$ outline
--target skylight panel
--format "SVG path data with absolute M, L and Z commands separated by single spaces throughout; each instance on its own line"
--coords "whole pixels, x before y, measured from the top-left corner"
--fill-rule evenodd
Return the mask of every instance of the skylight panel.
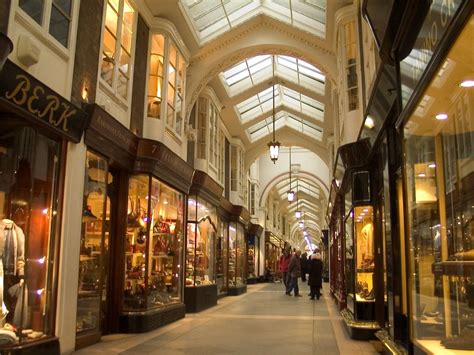
M 273 102 L 272 87 L 275 91 L 275 101 L 280 101 L 277 86 L 273 86 L 268 88 L 257 94 L 236 105 L 237 111 L 239 112 L 241 120 L 244 121 L 255 117 L 265 112 L 272 110 L 273 106 Z M 277 103 L 274 104 L 277 105 Z

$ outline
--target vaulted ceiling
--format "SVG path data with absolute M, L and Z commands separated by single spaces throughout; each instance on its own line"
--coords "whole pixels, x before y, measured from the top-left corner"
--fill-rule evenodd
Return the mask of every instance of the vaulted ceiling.
M 248 165 L 263 154 L 267 154 L 267 143 L 271 140 L 273 115 L 275 119 L 276 138 L 283 146 L 301 147 L 319 156 L 324 163 L 329 164 L 327 138 L 333 134 L 331 95 L 336 75 L 336 59 L 334 53 L 334 16 L 338 9 L 353 2 L 346 0 L 170 0 L 165 1 L 145 0 L 145 4 L 153 16 L 166 19 L 174 24 L 190 52 L 190 64 L 188 68 L 186 110 L 188 116 L 201 91 L 207 86 L 211 86 L 221 104 L 221 116 L 231 136 L 239 138 L 247 148 L 246 161 Z M 307 196 L 308 221 L 318 226 L 322 225 L 318 196 Z M 280 193 L 289 184 L 288 180 L 280 182 L 276 188 Z M 320 189 L 319 182 L 305 181 L 306 185 L 314 184 L 314 193 Z M 327 181 L 327 175 L 322 180 Z

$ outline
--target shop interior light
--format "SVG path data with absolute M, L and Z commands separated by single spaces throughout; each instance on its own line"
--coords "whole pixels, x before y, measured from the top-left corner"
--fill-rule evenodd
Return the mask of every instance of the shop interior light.
M 369 129 L 373 129 L 375 127 L 375 123 L 372 117 L 371 116 L 367 116 L 364 123 L 364 126 Z
M 465 79 L 467 80 L 463 80 L 459 85 L 460 87 L 465 88 L 470 88 L 474 87 L 474 79 Z
M 444 113 L 439 113 L 435 115 L 435 118 L 438 120 L 446 120 L 448 118 L 448 114 Z
M 426 174 L 424 173 L 420 173 L 419 172 L 418 177 L 426 177 Z
M 435 163 L 431 163 L 427 166 L 430 168 L 435 168 L 436 166 L 436 164 Z

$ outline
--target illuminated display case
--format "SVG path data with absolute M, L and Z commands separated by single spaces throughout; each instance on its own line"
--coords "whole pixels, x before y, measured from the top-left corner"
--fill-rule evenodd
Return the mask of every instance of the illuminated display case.
M 233 208 L 229 225 L 228 259 L 229 263 L 228 270 L 228 295 L 239 295 L 246 292 L 247 288 L 246 272 L 247 264 L 246 242 L 245 238 L 246 228 L 249 222 L 250 214 L 244 207 L 234 205 Z
M 0 128 L 0 215 L 1 255 L 0 262 L 2 270 L 0 289 L 1 306 L 0 315 L 0 326 L 2 337 L 0 353 L 14 353 L 13 349 L 19 346 L 29 348 L 34 347 L 35 342 L 43 342 L 54 339 L 54 321 L 56 314 L 56 300 L 57 274 L 60 208 L 59 202 L 61 143 L 41 133 L 37 130 L 11 120 L 8 126 Z M 55 349 L 49 349 L 51 353 L 55 353 Z
M 123 298 L 123 311 L 129 311 L 148 310 L 178 303 L 182 301 L 182 276 L 184 233 L 184 195 L 171 188 L 150 175 L 141 174 L 130 177 L 129 184 L 127 226 L 125 242 L 125 268 Z

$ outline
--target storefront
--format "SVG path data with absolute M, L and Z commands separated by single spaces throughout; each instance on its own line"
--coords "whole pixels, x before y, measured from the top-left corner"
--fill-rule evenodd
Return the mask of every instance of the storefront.
M 247 292 L 246 275 L 246 271 L 247 261 L 245 235 L 247 227 L 249 222 L 250 216 L 249 212 L 242 206 L 238 206 L 234 205 L 232 211 L 229 226 L 228 257 L 229 262 L 228 267 L 228 295 L 235 296 Z
M 343 253 L 345 240 L 344 235 L 344 227 L 343 223 L 344 211 L 344 201 L 343 196 L 339 191 L 338 183 L 334 179 L 331 186 L 328 209 L 329 243 L 329 261 L 330 275 L 329 279 L 330 285 L 330 292 L 334 299 L 340 311 L 346 307 L 346 293 L 344 267 L 344 261 L 345 259 Z
M 266 275 L 269 271 L 275 279 L 280 273 L 279 266 L 279 260 L 282 254 L 282 251 L 285 246 L 285 242 L 269 231 L 266 231 L 265 234 L 265 273 Z
M 433 8 L 422 28 L 417 43 L 426 37 L 424 29 L 438 26 L 437 37 L 432 38 L 432 43 L 440 46 L 431 48 L 433 57 L 422 76 L 420 67 L 413 66 L 409 60 L 420 56 L 414 51 L 400 65 L 402 85 L 411 88 L 410 84 L 416 83 L 411 97 L 403 102 L 406 106 L 397 123 L 403 132 L 404 174 L 406 243 L 408 275 L 408 295 L 410 327 L 410 340 L 413 345 L 414 352 L 437 353 L 462 353 L 474 350 L 474 117 L 474 54 L 472 50 L 474 31 L 473 2 L 453 1 L 450 14 Z M 414 74 L 421 74 L 418 82 Z M 447 28 L 450 19 L 454 25 Z M 434 6 L 441 1 L 434 1 Z
M 87 114 L 72 104 L 7 59 L 0 77 L 0 227 L 3 234 L 0 285 L 0 294 L 2 306 L 0 319 L 1 332 L 0 353 L 37 353 L 60 354 L 59 342 L 55 335 L 56 306 L 58 282 L 59 246 L 61 239 L 61 226 L 66 158 L 66 150 L 68 142 L 76 143 L 80 141 L 87 123 Z
M 257 224 L 249 223 L 248 230 L 246 235 L 247 255 L 247 284 L 252 284 L 257 283 L 259 274 L 261 276 L 260 263 L 260 256 L 261 252 L 259 247 L 260 245 L 260 238 L 263 231 L 263 227 Z
M 376 334 L 383 343 L 385 351 L 395 353 L 461 353 L 474 350 L 473 323 L 470 287 L 473 275 L 469 252 L 472 248 L 473 237 L 469 222 L 472 215 L 472 154 L 474 118 L 471 112 L 473 103 L 472 80 L 474 58 L 472 51 L 473 25 L 472 13 L 474 4 L 468 1 L 450 1 L 435 0 L 422 7 L 423 16 L 412 17 L 414 24 L 406 23 L 402 26 L 398 23 L 389 32 L 397 34 L 398 41 L 392 44 L 393 60 L 383 60 L 375 83 L 373 95 L 369 102 L 366 115 L 374 124 L 363 127 L 359 139 L 369 139 L 371 143 L 370 164 L 374 167 L 371 186 L 373 190 L 374 219 L 376 239 L 382 242 L 378 256 L 385 268 L 376 269 L 376 284 L 385 286 L 376 289 L 376 300 L 383 295 L 386 300 L 386 313 L 380 304 L 376 305 L 377 321 L 383 329 Z M 393 95 L 391 88 L 397 88 L 398 95 Z M 380 16 L 380 8 L 374 17 Z
M 229 224 L 233 206 L 228 200 L 221 196 L 218 211 L 218 230 L 216 242 L 216 280 L 218 297 L 226 296 L 228 291 L 229 259 Z
M 199 170 L 195 170 L 193 180 L 188 201 L 187 233 L 186 254 L 186 267 L 185 271 L 186 277 L 185 298 L 186 312 L 197 312 L 213 306 L 217 304 L 217 289 L 216 246 L 219 229 L 217 215 L 217 209 L 220 202 L 220 198 L 222 194 L 223 188 L 205 173 Z
M 162 143 L 146 139 L 139 139 L 137 156 L 134 167 L 134 173 L 129 177 L 127 199 L 123 210 L 126 226 L 122 241 L 115 250 L 117 270 L 125 270 L 125 274 L 117 272 L 121 280 L 118 296 L 120 308 L 119 324 L 121 332 L 145 332 L 184 317 L 185 307 L 183 302 L 184 290 L 184 274 L 185 254 L 184 256 L 186 213 L 186 200 L 191 184 L 194 170 Z
M 124 232 L 120 230 L 125 224 L 120 225 L 119 211 L 122 205 L 126 206 L 126 198 L 119 199 L 119 187 L 127 183 L 134 164 L 138 143 L 138 139 L 134 134 L 106 112 L 99 105 L 89 105 L 90 123 L 85 135 L 85 142 L 87 146 L 84 180 L 83 207 L 80 251 L 78 292 L 76 322 L 76 350 L 100 341 L 102 335 L 118 331 L 117 325 L 118 319 L 117 310 L 113 308 L 114 288 L 114 274 L 118 271 L 111 257 Z

